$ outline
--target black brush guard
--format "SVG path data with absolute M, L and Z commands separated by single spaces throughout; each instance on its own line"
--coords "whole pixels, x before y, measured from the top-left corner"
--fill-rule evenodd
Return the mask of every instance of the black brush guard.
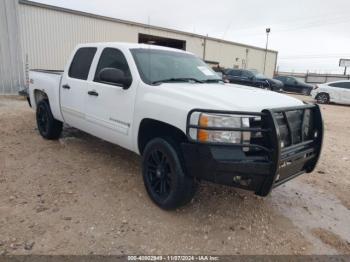
M 257 195 L 264 196 L 268 195 L 271 189 L 284 183 L 304 173 L 309 173 L 313 171 L 320 156 L 323 139 L 323 123 L 319 105 L 307 104 L 302 106 L 262 110 L 262 112 L 242 112 L 236 111 L 232 112 L 224 111 L 194 109 L 188 114 L 187 123 L 187 136 L 190 143 L 182 143 L 186 171 L 190 175 L 201 179 L 254 191 Z M 190 124 L 191 115 L 195 112 L 217 114 L 228 114 L 261 118 L 259 126 L 252 126 L 248 128 L 206 128 Z M 209 143 L 200 143 L 190 137 L 190 129 L 196 129 L 247 132 L 251 134 L 261 134 L 261 139 L 251 139 L 251 143 L 235 144 Z

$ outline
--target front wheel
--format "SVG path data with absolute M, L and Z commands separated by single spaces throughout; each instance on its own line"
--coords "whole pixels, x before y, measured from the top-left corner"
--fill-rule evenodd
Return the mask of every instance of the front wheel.
M 186 175 L 184 171 L 184 167 L 182 159 L 182 155 L 177 144 L 162 138 L 155 138 L 148 143 L 143 154 L 143 164 L 142 162 L 144 184 L 149 195 L 153 202 L 161 208 L 167 210 L 175 209 L 188 203 L 194 196 L 197 186 L 195 179 Z
M 46 139 L 53 140 L 58 139 L 61 133 L 62 129 L 62 122 L 59 121 L 55 119 L 54 118 L 51 111 L 50 106 L 47 100 L 41 100 L 37 105 L 36 114 L 36 118 L 38 130 L 42 137 Z
M 316 99 L 317 103 L 324 104 L 325 104 L 329 103 L 330 99 L 328 94 L 326 93 L 319 93 L 316 97 Z

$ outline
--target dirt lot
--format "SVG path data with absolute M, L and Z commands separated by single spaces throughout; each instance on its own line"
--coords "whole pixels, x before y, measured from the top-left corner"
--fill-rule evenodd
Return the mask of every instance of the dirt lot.
M 325 119 L 326 134 L 323 155 L 316 171 L 312 174 L 302 176 L 274 190 L 270 196 L 264 199 L 255 196 L 251 193 L 203 182 L 192 204 L 173 212 L 165 212 L 154 206 L 146 194 L 140 173 L 140 158 L 132 153 L 73 129 L 65 129 L 63 136 L 59 141 L 45 141 L 39 135 L 35 125 L 34 114 L 25 101 L 18 98 L 0 97 L 0 254 L 187 254 L 340 254 L 350 253 L 350 107 L 334 105 L 321 106 Z

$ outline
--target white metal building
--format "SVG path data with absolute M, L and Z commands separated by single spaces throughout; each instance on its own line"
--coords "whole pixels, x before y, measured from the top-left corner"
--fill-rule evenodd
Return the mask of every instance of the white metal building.
M 194 53 L 210 64 L 219 64 L 224 67 L 255 69 L 262 72 L 264 67 L 265 53 L 267 54 L 266 65 L 266 75 L 272 76 L 275 70 L 278 52 L 261 48 L 185 32 L 101 16 L 25 0 L 1 0 L 0 5 L 0 57 L 0 94 L 15 94 L 25 86 L 26 69 L 42 68 L 47 69 L 63 69 L 67 59 L 75 45 L 79 43 L 112 41 L 151 43 L 183 49 Z

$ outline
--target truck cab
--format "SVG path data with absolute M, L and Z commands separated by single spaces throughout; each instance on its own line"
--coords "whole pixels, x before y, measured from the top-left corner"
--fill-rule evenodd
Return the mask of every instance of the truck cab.
M 250 190 L 261 196 L 266 196 L 275 187 L 301 174 L 312 172 L 320 156 L 323 137 L 322 117 L 318 106 L 304 103 L 296 99 L 277 93 L 245 86 L 224 83 L 221 78 L 200 59 L 189 52 L 157 46 L 121 43 L 96 43 L 77 46 L 63 71 L 34 70 L 30 71 L 30 102 L 35 111 L 39 132 L 46 139 L 58 139 L 64 123 L 132 151 L 142 156 L 142 173 L 145 186 L 150 197 L 160 208 L 173 209 L 190 202 L 200 181 L 204 180 Z

